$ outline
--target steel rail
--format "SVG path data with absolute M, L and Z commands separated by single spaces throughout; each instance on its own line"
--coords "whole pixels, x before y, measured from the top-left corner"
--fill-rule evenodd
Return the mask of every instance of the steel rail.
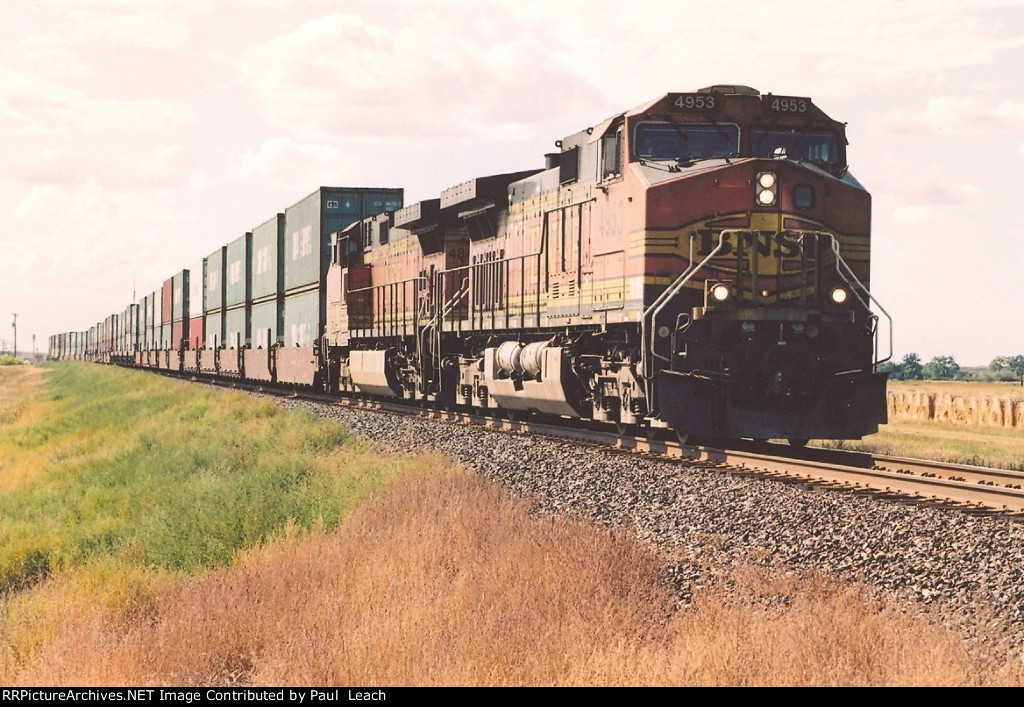
M 447 409 L 365 397 L 339 397 L 320 392 L 281 388 L 239 380 L 210 379 L 181 375 L 196 381 L 272 395 L 459 424 L 468 424 L 512 434 L 532 434 L 558 440 L 590 444 L 607 450 L 645 454 L 659 458 L 676 459 L 695 467 L 802 484 L 816 485 L 913 503 L 925 503 L 978 514 L 998 514 L 1024 521 L 1024 472 L 865 453 L 813 448 L 791 450 L 781 445 L 768 445 L 770 452 L 699 445 L 685 445 L 661 435 L 660 430 L 652 429 L 641 435 L 622 433 L 602 427 L 573 426 L 537 419 L 530 415 L 507 414 L 503 417 L 463 408 Z M 175 376 L 173 371 L 156 371 Z
M 1024 518 L 1024 472 L 879 455 L 850 454 L 848 463 L 801 458 L 797 455 L 770 454 L 709 446 L 690 446 L 657 437 L 620 434 L 615 431 L 559 425 L 526 418 L 498 418 L 475 413 L 417 408 L 413 414 L 408 407 L 392 403 L 354 399 L 341 401 L 353 405 L 454 422 L 468 422 L 499 431 L 536 434 L 558 439 L 576 441 L 611 449 L 642 453 L 681 460 L 701 467 L 768 476 L 777 479 L 824 484 L 891 497 L 902 497 L 910 501 L 953 505 L 969 511 L 991 511 Z M 873 462 L 871 467 L 862 466 L 865 457 Z

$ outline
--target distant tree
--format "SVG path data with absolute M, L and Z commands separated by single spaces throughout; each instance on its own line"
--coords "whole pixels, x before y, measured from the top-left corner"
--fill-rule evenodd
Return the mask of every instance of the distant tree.
M 906 380 L 920 380 L 924 378 L 923 368 L 920 361 L 920 357 L 915 353 L 907 353 L 899 365 L 901 376 L 897 379 Z
M 888 360 L 880 364 L 876 367 L 876 372 L 881 373 L 888 373 L 890 380 L 900 380 L 900 374 L 899 365 L 892 360 Z
M 959 376 L 960 370 L 960 366 L 952 356 L 937 356 L 923 366 L 922 373 L 924 378 L 931 380 L 954 380 Z
M 1024 355 L 1017 355 L 1012 357 L 1008 357 L 1007 366 L 1017 377 L 1021 385 L 1024 386 Z
M 1024 355 L 1017 355 L 1015 356 L 1009 356 L 997 357 L 989 364 L 989 368 L 997 373 L 1007 369 L 1010 372 L 1019 380 L 1021 385 L 1024 386 Z

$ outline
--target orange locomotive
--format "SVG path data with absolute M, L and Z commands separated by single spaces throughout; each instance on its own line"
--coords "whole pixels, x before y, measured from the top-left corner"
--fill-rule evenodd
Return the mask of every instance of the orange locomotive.
M 885 374 L 875 373 L 879 327 L 869 290 L 870 196 L 847 170 L 845 125 L 829 118 L 807 98 L 764 95 L 743 86 L 715 86 L 692 93 L 672 93 L 560 141 L 543 170 L 472 179 L 428 200 L 359 221 L 332 236 L 332 256 L 326 284 L 326 325 L 319 348 L 323 382 L 329 389 L 607 421 L 625 425 L 665 426 L 704 438 L 859 438 L 886 421 Z

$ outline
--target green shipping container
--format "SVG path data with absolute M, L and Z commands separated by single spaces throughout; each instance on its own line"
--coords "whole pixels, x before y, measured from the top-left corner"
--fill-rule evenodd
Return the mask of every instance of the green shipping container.
M 220 247 L 206 258 L 205 312 L 211 312 L 219 310 L 224 306 L 225 299 L 224 282 L 224 276 L 226 252 L 226 247 Z
M 225 338 L 224 332 L 225 326 L 225 320 L 223 315 L 219 310 L 215 312 L 207 312 L 206 317 L 206 341 L 205 348 L 214 349 L 224 344 Z
M 283 311 L 276 297 L 261 303 L 254 303 L 251 309 L 251 345 L 253 349 L 265 348 L 283 341 Z
M 314 341 L 319 337 L 322 324 L 321 318 L 320 293 L 317 289 L 301 293 L 286 295 L 284 302 L 284 346 L 289 347 L 311 347 Z
M 250 330 L 250 308 L 244 304 L 227 310 L 225 319 L 226 329 L 225 345 L 229 348 L 243 348 L 251 342 Z
M 252 233 L 252 301 L 255 303 L 271 297 L 277 297 L 279 293 L 283 293 L 283 256 L 285 217 L 283 213 L 276 216 L 254 229 Z
M 352 188 L 322 187 L 304 199 L 286 210 L 284 238 L 284 287 L 286 294 L 322 284 L 326 276 L 331 254 L 330 234 L 341 230 L 358 220 L 384 212 L 397 210 L 403 206 L 403 190 L 399 188 Z
M 250 301 L 251 281 L 252 233 L 247 233 L 226 246 L 225 274 L 225 306 L 230 308 Z

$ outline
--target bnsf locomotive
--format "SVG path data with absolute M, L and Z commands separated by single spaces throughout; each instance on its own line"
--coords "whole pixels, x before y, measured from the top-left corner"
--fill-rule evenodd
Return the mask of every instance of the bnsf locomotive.
M 744 86 L 715 86 L 692 93 L 672 93 L 558 141 L 544 169 L 476 178 L 443 191 L 440 196 L 403 207 L 401 189 L 322 189 L 172 279 L 162 289 L 87 331 L 51 338 L 52 353 L 209 375 L 246 378 L 376 396 L 657 427 L 705 438 L 859 438 L 886 421 L 885 374 L 874 372 L 880 330 L 869 283 L 870 196 L 847 170 L 845 125 L 826 116 L 809 98 L 765 95 Z

